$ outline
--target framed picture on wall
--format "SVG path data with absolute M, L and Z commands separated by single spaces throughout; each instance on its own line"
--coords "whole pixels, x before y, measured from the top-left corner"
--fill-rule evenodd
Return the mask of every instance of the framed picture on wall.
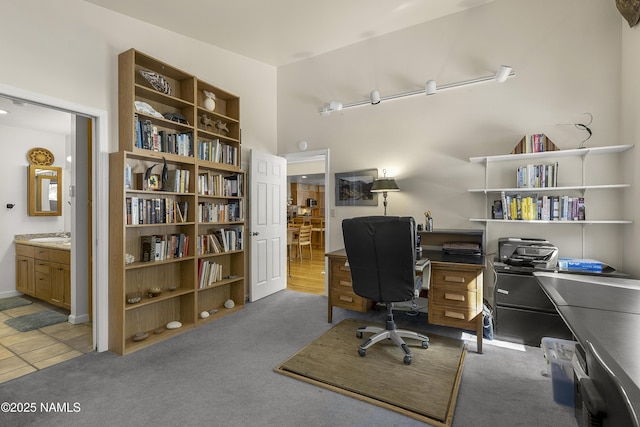
M 373 183 L 378 177 L 378 173 L 377 169 L 369 169 L 352 172 L 335 173 L 335 194 L 336 206 L 378 206 L 378 194 L 370 191 Z

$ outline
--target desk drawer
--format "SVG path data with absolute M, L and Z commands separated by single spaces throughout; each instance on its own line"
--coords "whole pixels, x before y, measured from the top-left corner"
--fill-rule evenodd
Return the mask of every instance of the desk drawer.
M 330 262 L 330 275 L 332 282 L 347 281 L 351 284 L 351 278 L 350 267 L 345 265 L 345 260 L 341 259 L 332 259 Z
M 482 312 L 472 308 L 462 308 L 441 306 L 430 302 L 428 309 L 429 323 L 432 324 L 474 330 L 476 329 L 476 316 Z
M 366 312 L 373 306 L 373 302 L 359 296 L 355 295 L 352 291 L 332 290 L 331 293 L 331 298 L 330 305 L 338 307 L 348 309 L 361 312 Z
M 449 269 L 433 268 L 432 270 L 431 285 L 436 287 L 441 286 L 454 287 L 458 289 L 462 289 L 475 290 L 477 287 L 476 279 L 478 275 L 478 271 L 470 271 Z
M 443 286 L 431 287 L 429 291 L 429 299 L 433 304 L 459 308 L 475 308 L 483 302 L 478 300 L 479 293 L 474 290 L 472 291 L 464 289 L 459 289 L 455 287 Z

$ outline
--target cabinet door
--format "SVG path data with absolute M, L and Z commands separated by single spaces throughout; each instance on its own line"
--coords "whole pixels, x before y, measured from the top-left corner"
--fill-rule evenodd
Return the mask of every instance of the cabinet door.
M 17 255 L 16 258 L 16 290 L 23 293 L 31 296 L 35 296 L 34 279 L 34 259 L 31 257 L 21 256 Z
M 50 275 L 49 277 L 51 293 L 51 303 L 65 308 L 70 309 L 71 305 L 70 284 L 70 269 L 69 265 L 52 263 L 50 267 Z

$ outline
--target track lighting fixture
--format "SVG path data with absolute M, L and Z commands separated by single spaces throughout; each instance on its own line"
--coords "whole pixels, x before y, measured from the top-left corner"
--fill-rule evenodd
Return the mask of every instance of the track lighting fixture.
M 376 105 L 380 103 L 381 102 L 380 93 L 376 90 L 375 90 L 370 93 L 370 100 L 372 105 Z
M 426 83 L 425 87 L 425 91 L 426 95 L 432 95 L 436 94 L 437 90 L 436 80 L 428 80 Z
M 392 95 L 381 97 L 377 90 L 372 91 L 368 100 L 359 101 L 343 105 L 343 104 L 337 101 L 332 101 L 320 109 L 321 115 L 325 116 L 329 115 L 334 111 L 339 111 L 345 108 L 350 108 L 370 104 L 374 105 L 378 104 L 382 101 L 397 99 L 417 95 L 433 95 L 447 89 L 452 89 L 479 83 L 492 82 L 503 83 L 509 78 L 516 75 L 511 66 L 501 65 L 499 69 L 494 75 L 463 81 L 441 85 L 437 85 L 435 80 L 427 80 L 423 89 Z
M 501 65 L 500 69 L 498 71 L 495 76 L 495 78 L 496 82 L 501 83 L 505 82 L 507 80 L 511 73 L 512 69 L 513 68 L 505 65 Z

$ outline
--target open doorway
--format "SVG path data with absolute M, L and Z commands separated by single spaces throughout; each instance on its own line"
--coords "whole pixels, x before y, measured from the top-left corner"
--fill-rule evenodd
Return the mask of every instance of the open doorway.
M 289 248 L 287 289 L 301 292 L 327 295 L 326 262 L 324 255 L 329 245 L 329 184 L 329 149 L 306 152 L 292 153 L 284 155 L 287 160 L 287 185 L 288 189 L 287 218 L 290 225 L 295 229 L 306 227 L 311 227 L 310 245 L 305 245 L 306 250 L 299 244 L 299 239 L 294 239 L 294 243 Z
M 107 143 L 106 112 L 6 86 L 0 85 L 0 97 L 12 103 L 37 106 L 43 115 L 39 118 L 35 112 L 28 116 L 30 124 L 15 124 L 7 126 L 33 127 L 43 124 L 47 113 L 55 112 L 69 119 L 69 145 L 64 149 L 65 156 L 59 161 L 68 162 L 69 179 L 64 184 L 64 206 L 70 215 L 65 220 L 64 230 L 71 231 L 71 310 L 69 321 L 73 323 L 81 323 L 92 319 L 93 337 L 93 348 L 103 352 L 108 349 L 107 275 L 108 267 L 108 253 L 106 249 L 99 249 L 95 242 L 107 240 L 108 222 L 95 214 L 97 210 L 108 207 L 108 178 L 107 159 L 99 154 L 108 152 Z M 16 212 L 11 220 L 28 222 L 19 226 L 25 229 L 29 227 L 29 217 L 20 215 Z M 8 159 L 4 161 L 16 161 L 21 164 L 23 159 Z M 45 223 L 37 232 L 44 232 Z M 15 180 L 24 174 L 16 174 Z M 64 227 L 56 225 L 58 231 Z M 98 298 L 98 294 L 103 294 L 103 298 Z M 7 235 L 2 238 L 7 241 Z M 8 242 L 13 240 L 10 236 Z

